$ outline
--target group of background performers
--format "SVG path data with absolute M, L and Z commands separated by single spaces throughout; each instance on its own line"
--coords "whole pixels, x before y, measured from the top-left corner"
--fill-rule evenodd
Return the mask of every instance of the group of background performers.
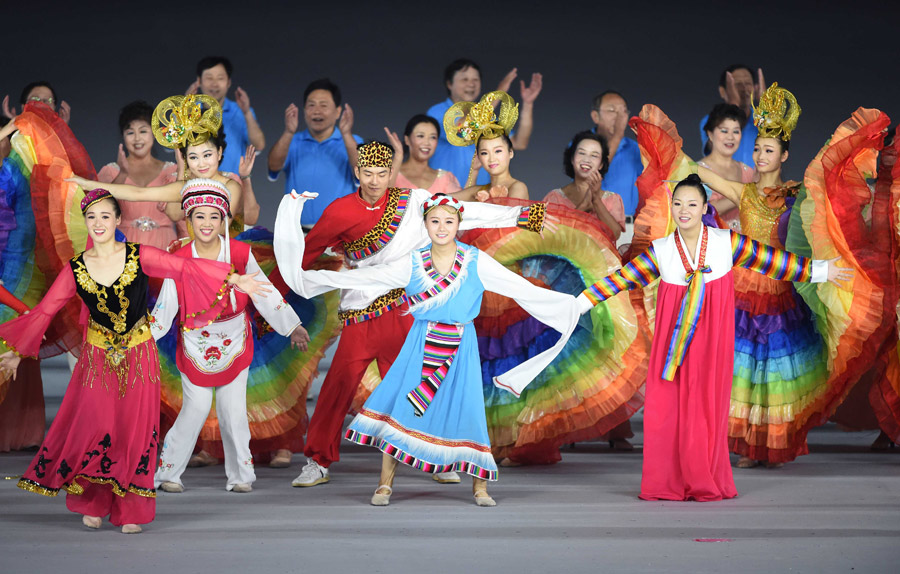
M 305 93 L 306 136 L 297 138 L 298 108 L 285 112 L 286 132 L 268 155 L 270 172 L 286 171 L 289 185 L 302 170 L 327 168 L 341 150 L 356 190 L 331 199 L 315 190 L 293 188 L 280 202 L 274 233 L 253 225 L 260 214 L 250 176 L 262 135 L 245 93 L 232 103 L 213 78 L 197 93 L 123 108 L 120 120 L 124 143 L 118 162 L 97 173 L 82 146 L 38 86 L 0 136 L 10 143 L 0 171 L 0 303 L 0 408 L 19 408 L 40 383 L 38 360 L 67 350 L 77 357 L 68 389 L 49 433 L 24 431 L 36 423 L 15 416 L 0 418 L 0 435 L 9 449 L 40 445 L 18 486 L 51 497 L 65 490 L 67 505 L 90 528 L 100 528 L 103 516 L 129 534 L 154 520 L 157 489 L 180 494 L 190 462 L 224 458 L 228 492 L 251 493 L 256 462 L 289 467 L 293 451 L 308 457 L 293 486 L 326 485 L 344 439 L 382 451 L 380 478 L 371 504 L 389 505 L 397 461 L 427 472 L 439 483 L 460 483 L 459 472 L 472 475 L 475 504 L 495 506 L 486 488 L 501 466 L 556 463 L 563 444 L 601 438 L 628 449 L 628 418 L 644 407 L 642 499 L 715 501 L 736 496 L 729 453 L 738 453 L 737 467 L 779 466 L 807 453 L 808 430 L 834 418 L 853 428 L 859 420 L 876 420 L 887 441 L 900 439 L 900 361 L 897 333 L 900 179 L 886 114 L 861 107 L 839 126 L 798 182 L 782 181 L 782 170 L 801 111 L 795 96 L 775 83 L 752 98 L 752 168 L 731 158 L 748 137 L 739 106 L 717 106 L 703 123 L 712 149 L 699 163 L 685 155 L 676 126 L 652 104 L 630 120 L 642 164 L 635 177 L 636 199 L 608 190 L 603 181 L 629 149 L 597 130 L 577 132 L 562 154 L 567 182 L 539 201 L 509 170 L 518 145 L 527 145 L 540 76 L 523 90 L 522 124 L 519 106 L 504 90 L 449 101 L 440 115 L 414 115 L 400 137 L 386 129 L 388 143 L 352 136 L 352 111 L 321 80 Z M 323 352 L 340 331 L 340 340 L 310 421 L 305 399 Z M 465 166 L 461 175 L 428 166 L 445 140 L 444 155 Z M 154 141 L 177 152 L 178 166 L 163 163 L 149 153 Z M 450 73 L 448 92 L 463 78 L 471 66 Z M 227 127 L 235 114 L 244 116 L 244 133 Z M 613 100 L 600 96 L 598 119 Z M 237 164 L 237 175 L 223 169 L 225 160 Z

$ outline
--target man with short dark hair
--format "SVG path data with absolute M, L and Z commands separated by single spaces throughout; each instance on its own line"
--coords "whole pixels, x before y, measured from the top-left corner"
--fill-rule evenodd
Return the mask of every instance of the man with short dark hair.
M 624 96 L 615 90 L 606 90 L 593 98 L 590 116 L 595 125 L 594 132 L 606 138 L 609 151 L 609 167 L 602 183 L 602 189 L 616 193 L 623 199 L 625 216 L 634 216 L 638 201 L 638 193 L 635 182 L 643 170 L 639 147 L 636 141 L 626 137 L 625 133 L 628 123 L 630 113 Z
M 56 92 L 52 85 L 46 81 L 35 81 L 28 84 L 21 93 L 19 101 L 21 111 L 23 111 L 26 104 L 30 102 L 40 102 L 50 107 L 67 125 L 71 117 L 71 106 L 65 101 L 59 101 L 57 97 Z M 2 105 L 2 113 L 7 117 L 14 120 L 17 114 L 14 106 L 10 106 L 10 99 L 8 94 L 3 98 Z
M 753 115 L 751 101 L 758 100 L 760 96 L 766 89 L 765 82 L 761 68 L 755 71 L 748 66 L 741 64 L 733 64 L 724 69 L 720 76 L 718 92 L 721 98 L 725 103 L 736 105 L 743 110 L 748 120 L 742 130 L 741 143 L 732 158 L 754 168 L 753 150 L 757 136 L 757 129 L 753 122 Z M 704 128 L 709 118 L 708 114 L 700 120 L 701 149 L 705 149 L 708 137 Z
M 306 191 L 318 193 L 318 199 L 303 210 L 302 222 L 305 227 L 314 225 L 331 202 L 354 191 L 356 180 L 352 167 L 356 163 L 357 147 L 364 140 L 352 133 L 353 113 L 349 105 L 345 104 L 343 109 L 340 89 L 326 77 L 310 83 L 304 91 L 304 119 L 307 129 L 299 132 L 299 108 L 292 102 L 285 111 L 285 130 L 268 155 L 269 180 L 275 181 L 282 169 L 286 175 L 285 193 Z
M 233 64 L 226 58 L 219 56 L 208 56 L 199 61 L 196 68 L 197 78 L 187 91 L 188 94 L 203 93 L 216 99 L 222 107 L 222 128 L 226 137 L 226 145 L 219 169 L 238 174 L 241 157 L 245 154 L 247 146 L 252 144 L 258 152 L 265 148 L 265 136 L 258 123 L 248 95 L 240 86 L 235 89 L 235 100 L 231 100 L 226 97 L 232 83 Z
M 474 146 L 461 147 L 450 144 L 443 126 L 443 117 L 447 110 L 455 103 L 462 101 L 477 101 L 481 94 L 481 74 L 479 65 L 470 59 L 461 58 L 450 63 L 446 68 L 444 74 L 444 82 L 448 95 L 447 99 L 430 107 L 426 114 L 437 120 L 441 128 L 437 148 L 428 165 L 434 169 L 442 169 L 454 173 L 461 185 L 466 186 L 474 155 Z M 542 74 L 534 73 L 527 88 L 524 81 L 520 81 L 519 117 L 516 130 L 510 136 L 514 149 L 520 151 L 527 148 L 533 128 L 533 105 L 542 88 Z M 517 74 L 517 69 L 513 68 L 498 85 L 497 90 L 508 92 L 511 85 Z M 477 184 L 485 184 L 491 181 L 486 171 L 482 168 L 478 171 Z

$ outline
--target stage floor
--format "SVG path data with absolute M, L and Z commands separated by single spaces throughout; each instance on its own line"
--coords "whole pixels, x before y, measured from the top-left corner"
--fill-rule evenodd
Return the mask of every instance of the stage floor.
M 367 504 L 377 482 L 380 459 L 375 451 L 347 443 L 329 484 L 306 489 L 289 486 L 303 461 L 296 455 L 293 469 L 260 468 L 252 494 L 226 493 L 223 466 L 187 470 L 184 494 L 159 493 L 156 520 L 140 535 L 125 536 L 107 523 L 100 531 L 89 531 L 65 507 L 62 497 L 47 498 L 16 489 L 14 480 L 0 480 L 0 572 L 76 573 L 100 571 L 147 572 L 362 572 L 369 573 L 442 572 L 810 572 L 897 572 L 900 564 L 900 449 L 875 454 L 866 449 L 877 433 L 844 433 L 829 425 L 810 434 L 811 454 L 780 469 L 734 470 L 740 497 L 717 503 L 646 502 L 638 500 L 641 454 L 611 452 L 604 443 L 584 443 L 563 452 L 563 462 L 553 466 L 504 469 L 491 491 L 499 506 L 479 509 L 472 501 L 470 480 L 458 485 L 440 485 L 408 467 L 400 467 L 390 507 L 378 509 Z M 34 452 L 0 454 L 0 476 L 18 475 L 24 470 Z M 640 418 L 636 419 L 636 444 L 640 445 Z

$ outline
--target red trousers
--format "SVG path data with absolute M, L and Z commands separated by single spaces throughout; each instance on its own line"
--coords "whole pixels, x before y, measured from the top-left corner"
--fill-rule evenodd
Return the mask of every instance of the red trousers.
M 409 309 L 405 304 L 378 317 L 359 323 L 344 326 L 337 349 L 317 400 L 316 406 L 310 421 L 304 454 L 325 468 L 339 460 L 339 447 L 344 419 L 349 411 L 357 389 L 369 364 L 376 359 L 382 378 L 398 356 L 413 322 L 413 317 L 406 313 Z
M 146 524 L 154 521 L 156 499 L 128 493 L 123 497 L 114 494 L 111 486 L 106 484 L 95 484 L 84 480 L 76 479 L 79 485 L 84 486 L 84 492 L 80 495 L 66 494 L 66 505 L 69 510 L 76 513 L 89 516 L 104 517 L 109 516 L 110 523 L 116 526 L 121 526 L 125 524 Z

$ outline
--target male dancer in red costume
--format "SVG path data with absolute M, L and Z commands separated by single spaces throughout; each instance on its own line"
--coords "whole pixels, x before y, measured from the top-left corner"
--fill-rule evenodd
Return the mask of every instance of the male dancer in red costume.
M 329 465 L 339 460 L 339 448 L 342 426 L 358 387 L 369 364 L 376 359 L 381 376 L 385 374 L 399 353 L 413 320 L 408 310 L 403 288 L 387 292 L 379 291 L 344 290 L 341 297 L 340 316 L 344 324 L 339 344 L 318 398 L 308 431 L 305 452 L 308 460 L 300 475 L 292 482 L 292 486 L 315 486 L 329 481 Z M 426 245 L 428 241 L 421 215 L 421 204 L 431 196 L 427 191 L 389 187 L 394 156 L 391 148 L 381 142 L 371 142 L 359 147 L 356 175 L 360 182 L 359 190 L 331 202 L 306 238 L 306 249 L 302 262 L 304 270 L 329 247 L 340 249 L 351 267 L 361 267 L 395 261 L 408 256 L 412 250 Z M 526 209 L 467 202 L 465 228 L 521 226 L 539 233 L 544 227 L 544 205 L 539 203 Z M 293 204 L 303 204 L 285 196 L 278 211 L 283 225 L 292 218 L 288 212 Z M 290 265 L 290 252 L 280 255 L 276 220 L 275 247 L 280 266 Z M 460 482 L 455 472 L 434 475 L 439 482 Z

